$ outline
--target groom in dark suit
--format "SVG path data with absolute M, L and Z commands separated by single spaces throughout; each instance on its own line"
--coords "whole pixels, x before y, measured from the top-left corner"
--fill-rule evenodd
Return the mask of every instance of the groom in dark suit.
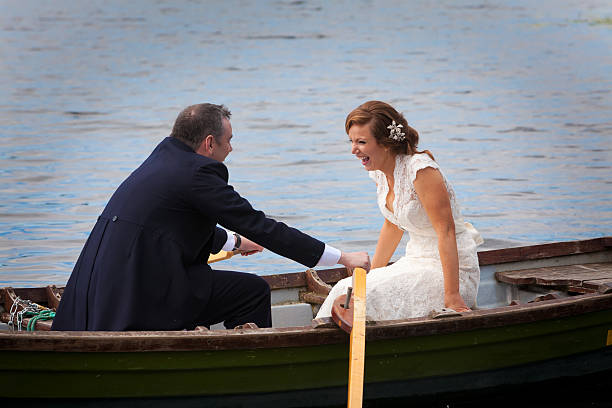
M 260 327 L 271 327 L 270 290 L 266 282 L 256 275 L 229 271 L 213 270 L 206 262 L 210 254 L 222 250 L 239 250 L 247 254 L 258 252 L 265 247 L 280 255 L 294 260 L 308 267 L 333 265 L 339 263 L 351 268 L 362 267 L 369 269 L 369 258 L 366 252 L 344 253 L 289 226 L 266 217 L 264 213 L 256 210 L 228 184 L 228 170 L 222 162 L 231 151 L 232 130 L 229 110 L 222 105 L 201 104 L 188 107 L 179 114 L 170 136 L 164 139 L 151 154 L 118 188 L 99 217 L 78 259 L 65 289 L 52 326 L 52 330 L 169 330 L 192 329 L 197 325 L 207 326 L 224 321 L 227 328 L 253 321 Z M 217 224 L 236 232 L 230 235 Z

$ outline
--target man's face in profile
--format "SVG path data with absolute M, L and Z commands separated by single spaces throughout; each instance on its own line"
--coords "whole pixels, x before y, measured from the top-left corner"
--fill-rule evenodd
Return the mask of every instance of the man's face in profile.
M 218 143 L 217 138 L 213 138 L 213 144 L 214 146 L 210 157 L 220 162 L 223 162 L 230 152 L 233 150 L 231 144 L 231 140 L 233 136 L 232 131 L 231 123 L 228 119 L 224 118 L 223 121 L 223 133 Z

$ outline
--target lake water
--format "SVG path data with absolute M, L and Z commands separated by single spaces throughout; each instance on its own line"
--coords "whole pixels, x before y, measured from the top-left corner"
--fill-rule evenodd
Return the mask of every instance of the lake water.
M 227 160 L 231 183 L 259 209 L 341 249 L 373 252 L 382 220 L 375 203 L 375 187 L 351 153 L 343 127 L 346 114 L 365 100 L 380 99 L 395 105 L 421 134 L 420 148 L 431 149 L 456 190 L 466 217 L 481 231 L 487 248 L 612 235 L 612 2 L 592 0 L 568 1 L 243 1 L 16 1 L 0 0 L 0 286 L 64 284 L 99 213 L 118 184 L 167 136 L 178 112 L 187 105 L 202 102 L 224 103 L 233 111 L 234 151 Z M 300 271 L 304 267 L 269 252 L 256 256 L 229 260 L 224 267 L 264 274 Z

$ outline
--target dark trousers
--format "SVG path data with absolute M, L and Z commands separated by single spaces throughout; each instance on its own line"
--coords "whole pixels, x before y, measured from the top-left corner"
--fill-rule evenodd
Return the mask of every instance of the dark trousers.
M 212 278 L 211 295 L 208 305 L 199 318 L 197 324 L 209 327 L 223 321 L 226 328 L 231 329 L 239 325 L 251 322 L 257 324 L 258 327 L 271 327 L 272 323 L 271 314 L 271 301 L 270 288 L 267 282 L 257 275 L 232 271 L 212 270 Z

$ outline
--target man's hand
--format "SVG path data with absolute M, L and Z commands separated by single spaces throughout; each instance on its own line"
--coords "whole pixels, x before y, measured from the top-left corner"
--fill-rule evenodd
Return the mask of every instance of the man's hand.
M 262 252 L 264 248 L 258 244 L 242 236 L 241 239 L 241 243 L 239 248 L 238 249 L 240 252 L 242 256 L 246 256 L 254 254 L 260 252 Z
M 342 252 L 338 263 L 346 266 L 350 273 L 352 273 L 352 269 L 359 267 L 369 271 L 370 267 L 370 260 L 369 256 L 367 252 L 354 252 L 348 253 Z

